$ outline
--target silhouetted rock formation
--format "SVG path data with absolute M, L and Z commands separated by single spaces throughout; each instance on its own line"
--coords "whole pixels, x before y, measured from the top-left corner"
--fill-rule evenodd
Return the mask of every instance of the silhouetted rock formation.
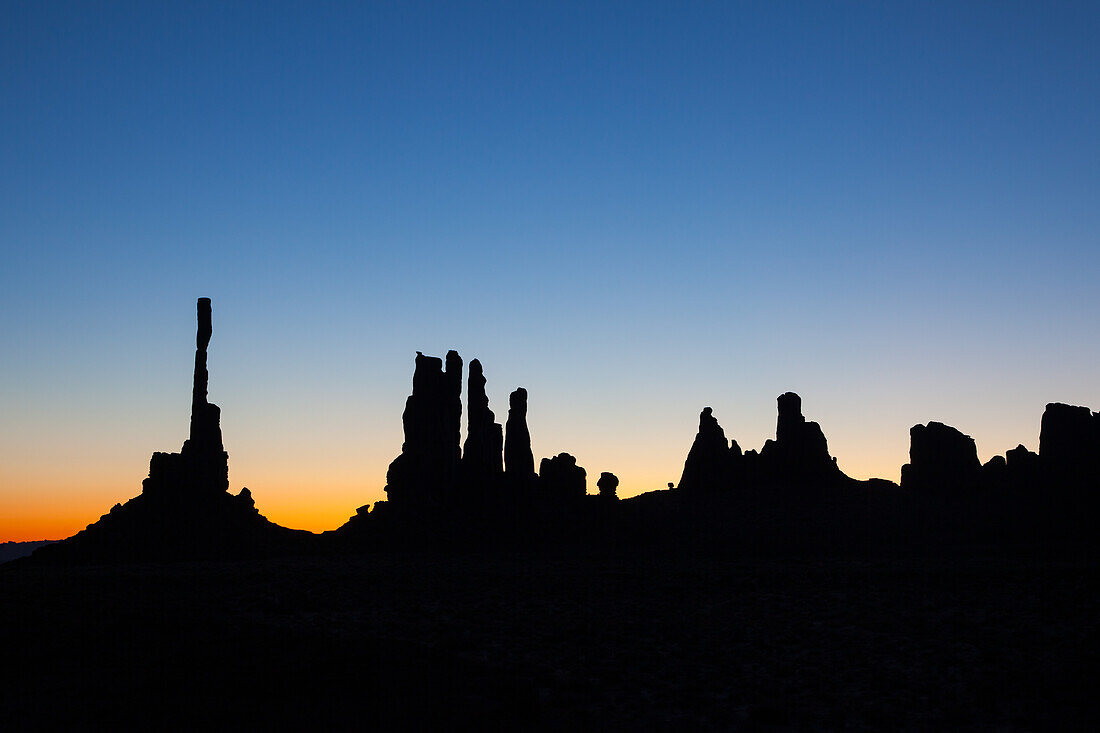
M 817 423 L 806 421 L 801 411 L 801 399 L 797 394 L 789 392 L 779 396 L 776 439 L 767 441 L 760 452 L 753 450 L 743 452 L 736 440 L 727 441 L 722 429 L 708 407 L 701 412 L 699 430 L 687 457 L 678 489 L 690 494 L 694 493 L 756 488 L 780 485 L 791 487 L 816 488 L 848 484 L 852 481 L 839 470 L 834 459 L 829 456 L 826 438 Z
M 1041 423 L 1039 455 L 1045 467 L 1054 479 L 1075 486 L 1095 484 L 1100 476 L 1100 414 L 1094 413 L 1087 407 L 1073 406 L 1060 403 L 1051 403 L 1046 406 Z
M 417 352 L 415 363 L 412 394 L 408 397 L 403 415 L 404 439 L 401 454 L 388 466 L 386 490 L 389 500 L 396 505 L 403 505 L 442 501 L 451 493 L 456 483 L 460 454 L 461 386 L 462 360 L 455 351 L 448 351 L 445 372 L 442 359 Z
M 597 482 L 597 486 L 599 490 L 599 496 L 608 500 L 618 500 L 617 493 L 617 488 L 619 484 L 619 480 L 612 472 L 602 472 Z
M 504 440 L 502 426 L 495 422 L 495 415 L 489 407 L 489 402 L 485 388 L 486 382 L 480 361 L 475 359 L 470 361 L 467 392 L 468 422 L 467 437 L 464 445 L 461 463 L 462 471 L 467 484 L 476 485 L 480 483 L 496 481 L 504 471 L 502 461 Z
M 1013 490 L 1017 495 L 1029 490 L 1036 491 L 1043 480 L 1042 464 L 1039 455 L 1029 450 L 1022 444 L 1006 452 L 1006 479 L 1007 487 Z
M 552 458 L 543 458 L 540 464 L 539 479 L 540 494 L 552 501 L 559 503 L 576 502 L 583 499 L 587 492 L 586 477 L 586 472 L 584 468 L 577 465 L 575 457 L 567 453 L 561 453 Z
M 142 494 L 122 505 L 116 504 L 107 515 L 67 540 L 40 548 L 33 556 L 36 561 L 91 562 L 110 560 L 134 560 L 239 557 L 300 550 L 311 533 L 285 529 L 269 522 L 257 512 L 250 491 L 245 487 L 236 497 L 228 493 L 228 456 L 223 447 L 219 423 L 220 409 L 207 400 L 208 381 L 207 350 L 212 333 L 210 299 L 198 299 L 198 322 L 190 434 L 180 453 L 154 452 L 150 461 L 150 476 L 143 481 Z
M 706 406 L 701 412 L 698 432 L 688 454 L 678 489 L 691 492 L 726 488 L 731 477 L 731 452 L 740 459 L 740 449 L 735 440 L 731 449 L 728 443 L 723 430 L 712 413 L 712 408 Z
M 901 482 L 902 489 L 948 495 L 974 488 L 978 483 L 981 465 L 978 459 L 974 439 L 956 429 L 939 422 L 930 422 L 926 425 L 916 425 L 911 428 L 910 462 L 902 467 Z
M 801 398 L 793 392 L 787 392 L 777 398 L 778 414 L 775 440 L 766 442 L 760 453 L 761 468 L 766 477 L 790 483 L 826 482 L 830 483 L 846 478 L 840 471 L 834 459 L 830 457 L 826 439 L 818 423 L 806 421 L 801 410 Z
M 470 363 L 468 432 L 463 453 L 460 447 L 462 360 L 454 350 L 441 359 L 417 352 L 411 390 L 403 414 L 404 442 L 387 473 L 387 501 L 362 506 L 346 524 L 321 540 L 330 548 L 412 549 L 582 545 L 689 548 L 746 548 L 751 551 L 836 550 L 930 546 L 1043 547 L 1066 536 L 1078 548 L 1094 546 L 1100 484 L 1100 416 L 1085 408 L 1053 403 L 1044 412 L 1038 455 L 1020 446 L 980 465 L 973 438 L 936 421 L 911 428 L 910 462 L 902 468 L 902 488 L 883 480 L 854 481 L 840 471 L 819 425 L 804 418 L 800 396 L 791 392 L 778 396 L 776 434 L 758 453 L 728 440 L 709 406 L 703 410 L 678 488 L 617 501 L 618 477 L 603 471 L 596 483 L 600 496 L 586 498 L 586 472 L 568 452 L 544 459 L 536 476 L 527 415 L 527 391 L 519 387 L 510 396 L 506 432 L 490 410 L 481 362 Z M 279 527 L 260 516 L 247 487 L 235 496 L 228 494 L 228 456 L 222 442 L 219 408 L 208 401 L 207 351 L 212 334 L 210 300 L 199 299 L 190 432 L 179 453 L 153 453 L 141 495 L 119 506 L 72 538 L 37 550 L 38 560 L 83 561 L 243 557 L 313 548 L 311 535 Z
M 531 446 L 531 436 L 526 422 L 527 408 L 527 390 L 521 387 L 510 394 L 504 449 L 504 468 L 506 477 L 512 486 L 521 487 L 532 485 L 535 477 L 533 452 Z
M 1008 476 L 1007 461 L 1004 456 L 997 455 L 992 457 L 989 461 L 981 465 L 980 472 L 980 483 L 983 488 L 996 491 L 1004 489 L 1008 484 Z
M 197 328 L 190 435 L 184 443 L 180 453 L 153 453 L 150 462 L 149 476 L 143 482 L 143 493 L 155 495 L 188 494 L 215 495 L 228 490 L 228 454 L 223 448 L 220 426 L 220 410 L 217 405 L 208 402 L 208 387 L 207 350 L 212 333 L 211 302 L 209 298 L 199 298 L 197 305 Z

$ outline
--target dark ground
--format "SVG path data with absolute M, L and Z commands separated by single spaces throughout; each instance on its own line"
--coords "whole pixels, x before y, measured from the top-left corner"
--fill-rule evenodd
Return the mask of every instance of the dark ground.
M 1006 559 L 770 560 L 544 555 L 447 557 L 388 554 L 354 558 L 76 568 L 0 566 L 0 730 L 83 728 L 189 729 L 240 724 L 252 728 L 452 728 L 464 721 L 489 729 L 591 729 L 1096 730 L 1098 726 L 1097 564 L 1086 560 L 1027 562 Z
M 17 542 L 11 541 L 0 543 L 0 563 L 4 563 L 30 554 L 37 548 L 48 544 L 52 544 L 52 541 L 46 540 L 40 541 L 31 541 Z

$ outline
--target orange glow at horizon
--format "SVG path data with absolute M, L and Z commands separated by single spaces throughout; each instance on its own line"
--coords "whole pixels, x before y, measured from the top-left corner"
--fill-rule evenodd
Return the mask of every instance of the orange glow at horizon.
M 9 473 L 3 476 L 6 487 L 20 486 L 19 492 L 5 492 L 0 503 L 0 542 L 65 539 L 80 531 L 108 512 L 115 503 L 124 503 L 141 493 L 140 481 L 127 486 L 106 476 L 90 482 L 87 477 L 65 481 L 56 475 L 45 480 L 40 476 L 28 475 L 14 476 Z M 328 477 L 284 474 L 282 478 L 270 477 L 231 486 L 231 493 L 237 493 L 244 484 L 249 486 L 261 514 L 281 526 L 318 533 L 338 528 L 355 515 L 357 507 L 385 500 L 384 480 L 357 480 L 346 475 Z M 620 479 L 619 497 L 626 498 L 650 491 L 667 488 L 667 482 L 678 482 L 682 466 L 682 458 L 666 470 L 654 465 L 616 470 L 613 461 L 600 461 L 600 467 L 607 463 Z M 862 464 L 847 465 L 841 460 L 841 466 L 849 475 L 862 479 L 878 476 L 892 477 L 881 472 L 859 470 Z M 588 473 L 588 493 L 596 493 L 595 481 L 602 469 L 586 466 Z M 384 477 L 385 465 L 375 475 Z

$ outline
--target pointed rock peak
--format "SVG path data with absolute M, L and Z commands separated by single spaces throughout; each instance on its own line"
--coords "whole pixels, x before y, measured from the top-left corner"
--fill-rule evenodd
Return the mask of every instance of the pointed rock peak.
M 502 473 L 503 430 L 501 426 L 495 422 L 495 415 L 489 407 L 489 401 L 485 389 L 486 381 L 480 361 L 474 358 L 470 363 L 467 385 L 468 428 L 461 461 L 466 482 L 470 485 L 483 485 Z
M 715 434 L 724 437 L 724 432 L 717 420 L 713 415 L 712 407 L 705 407 L 700 414 L 699 431 L 700 434 Z
M 701 412 L 698 432 L 689 451 L 678 487 L 689 491 L 704 490 L 713 490 L 725 487 L 728 482 L 730 472 L 728 444 L 723 430 L 713 415 L 712 407 L 705 407 Z

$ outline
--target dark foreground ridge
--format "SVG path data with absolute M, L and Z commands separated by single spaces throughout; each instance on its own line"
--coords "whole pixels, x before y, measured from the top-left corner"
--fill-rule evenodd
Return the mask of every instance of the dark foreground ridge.
M 726 437 L 711 408 L 705 407 L 678 486 L 620 501 L 615 474 L 601 470 L 594 494 L 588 494 L 587 473 L 568 452 L 542 459 L 537 474 L 527 422 L 528 392 L 520 386 L 511 393 L 505 429 L 490 409 L 481 362 L 471 360 L 467 388 L 467 439 L 461 446 L 463 360 L 455 350 L 442 359 L 417 352 L 412 388 L 403 414 L 404 444 L 387 471 L 387 501 L 361 508 L 342 528 L 319 535 L 277 526 L 258 513 L 248 488 L 229 494 L 228 454 L 222 443 L 219 408 L 208 401 L 207 349 L 212 335 L 210 299 L 198 300 L 198 323 L 190 432 L 179 453 L 154 453 L 141 495 L 112 510 L 73 538 L 37 549 L 31 561 L 77 563 L 217 558 L 221 559 L 392 549 L 433 550 L 447 549 L 628 547 L 645 550 L 751 554 L 1026 552 L 1096 553 L 1094 525 L 1100 505 L 1100 416 L 1087 408 L 1053 403 L 1043 413 L 1038 454 L 1020 446 L 981 465 L 971 437 L 936 421 L 912 427 L 910 462 L 903 467 L 901 485 L 878 479 L 860 481 L 846 476 L 830 453 L 822 426 L 804 417 L 801 398 L 792 391 L 779 396 L 776 435 L 759 450 L 745 450 Z

